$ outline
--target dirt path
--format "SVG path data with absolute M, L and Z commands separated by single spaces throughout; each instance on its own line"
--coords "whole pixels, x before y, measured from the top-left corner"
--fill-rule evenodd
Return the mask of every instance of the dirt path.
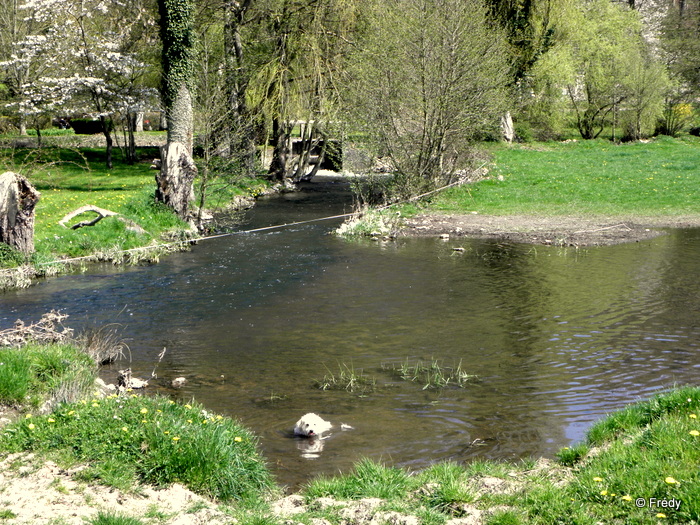
M 399 234 L 403 236 L 429 236 L 472 237 L 498 239 L 514 242 L 564 246 L 585 246 L 608 245 L 630 242 L 638 242 L 664 234 L 668 228 L 685 228 L 700 227 L 700 216 L 611 218 L 601 217 L 589 218 L 561 216 L 553 216 L 549 217 L 516 215 L 510 216 L 497 216 L 474 214 L 440 214 L 435 213 L 422 215 L 406 220 L 406 224 Z

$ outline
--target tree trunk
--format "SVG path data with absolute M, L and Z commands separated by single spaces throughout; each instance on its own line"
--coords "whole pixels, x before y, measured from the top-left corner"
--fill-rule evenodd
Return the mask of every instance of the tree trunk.
M 156 177 L 156 200 L 164 203 L 173 209 L 178 216 L 185 220 L 191 220 L 190 203 L 194 199 L 193 182 L 197 173 L 197 169 L 185 145 L 179 142 L 168 142 L 161 150 L 161 168 Z
M 245 0 L 241 3 L 229 3 L 226 8 L 225 40 L 226 56 L 226 66 L 228 97 L 232 115 L 230 122 L 230 153 L 240 160 L 246 175 L 252 176 L 255 171 L 256 152 L 253 127 L 250 114 L 246 100 L 246 93 L 248 81 L 244 65 L 244 53 L 240 30 L 244 16 L 251 3 L 251 0 Z
M 182 220 L 191 220 L 189 209 L 190 202 L 194 197 L 193 183 L 197 170 L 192 158 L 193 142 L 193 95 L 196 39 L 194 24 L 194 0 L 158 0 L 160 16 L 161 39 L 163 44 L 162 54 L 163 76 L 162 96 L 167 120 L 167 144 L 161 150 L 161 169 L 156 178 L 156 199 L 171 207 Z
M 22 176 L 11 172 L 5 172 L 0 177 L 0 241 L 13 247 L 25 254 L 31 254 L 34 250 L 33 236 L 34 232 L 34 209 L 40 197 L 40 193 Z
M 274 148 L 270 165 L 268 172 L 271 179 L 281 181 L 287 176 L 287 163 L 289 152 L 289 145 L 288 147 L 289 137 L 288 124 L 279 120 L 281 119 L 274 119 L 273 124 L 273 134 Z
M 112 153 L 113 149 L 113 141 L 109 127 L 109 122 L 104 115 L 100 115 L 100 121 L 102 125 L 102 129 L 106 140 L 106 165 L 107 169 L 113 169 L 113 157 Z

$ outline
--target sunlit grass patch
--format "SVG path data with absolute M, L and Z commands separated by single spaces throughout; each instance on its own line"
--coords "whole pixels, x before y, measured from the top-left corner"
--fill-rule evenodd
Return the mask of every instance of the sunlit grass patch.
M 29 344 L 19 348 L 8 347 L 0 349 L 0 404 L 37 407 L 48 399 L 68 400 L 77 398 L 89 390 L 93 383 L 97 372 L 95 361 L 85 352 L 72 345 L 66 344 L 41 345 L 37 344 Z
M 341 499 L 379 498 L 390 499 L 403 496 L 409 488 L 416 484 L 405 470 L 394 467 L 388 467 L 380 463 L 367 459 L 363 459 L 357 463 L 352 472 L 344 476 L 338 477 L 330 477 L 320 476 L 311 481 L 307 486 L 304 491 L 307 498 L 315 498 L 329 496 Z
M 603 140 L 521 145 L 500 145 L 492 147 L 494 162 L 489 179 L 476 184 L 447 190 L 435 198 L 431 207 L 436 210 L 504 214 L 563 215 L 656 216 L 700 213 L 700 207 L 696 197 L 700 191 L 700 179 L 696 176 L 700 168 L 700 140 L 689 136 L 678 139 L 660 137 L 646 143 L 614 144 Z
M 223 501 L 257 496 L 272 486 L 270 474 L 257 449 L 257 440 L 251 432 L 232 419 L 208 413 L 199 405 L 182 405 L 161 397 L 111 396 L 62 405 L 49 415 L 26 418 L 4 428 L 0 438 L 0 449 L 9 452 L 29 450 L 72 457 L 73 462 L 91 465 L 82 476 L 125 490 L 130 483 L 146 483 L 164 486 L 177 482 L 183 483 L 195 492 Z

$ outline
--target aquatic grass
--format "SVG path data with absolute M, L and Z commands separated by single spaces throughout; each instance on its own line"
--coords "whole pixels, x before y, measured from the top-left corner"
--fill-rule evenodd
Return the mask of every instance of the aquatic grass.
M 232 419 L 208 413 L 199 405 L 181 405 L 161 397 L 112 396 L 61 405 L 48 416 L 33 416 L 6 427 L 0 437 L 0 450 L 15 452 L 26 450 L 67 454 L 76 462 L 94 464 L 84 475 L 124 490 L 130 480 L 164 486 L 177 482 L 183 483 L 195 492 L 223 501 L 243 499 L 256 496 L 271 488 L 272 480 L 264 460 L 257 451 L 257 440 L 250 431 Z M 109 462 L 99 465 L 109 457 Z
M 443 365 L 441 360 L 433 358 L 427 363 L 420 359 L 413 362 L 408 358 L 400 364 L 385 364 L 381 367 L 396 376 L 406 381 L 422 383 L 424 390 L 444 388 L 451 385 L 459 387 L 465 387 L 468 383 L 476 378 L 476 375 L 470 374 L 462 368 L 462 359 L 456 365 L 450 366 Z
M 373 392 L 376 387 L 376 378 L 366 375 L 362 369 L 356 369 L 353 364 L 338 363 L 338 371 L 336 374 L 326 367 L 327 372 L 321 380 L 314 380 L 314 386 L 321 390 L 344 390 L 353 393 L 359 392 L 361 394 L 365 394 Z
M 449 189 L 435 197 L 430 205 L 431 209 L 448 212 L 474 212 L 497 215 L 508 214 L 552 215 L 665 216 L 700 213 L 696 196 L 700 193 L 700 179 L 695 175 L 700 169 L 700 138 L 685 136 L 680 138 L 658 137 L 652 141 L 616 144 L 604 140 L 542 143 L 519 145 L 494 144 L 489 147 L 493 160 L 490 178 L 472 185 Z

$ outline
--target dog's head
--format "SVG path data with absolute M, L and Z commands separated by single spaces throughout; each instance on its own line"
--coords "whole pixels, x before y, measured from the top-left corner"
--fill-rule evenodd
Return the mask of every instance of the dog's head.
M 302 417 L 296 424 L 294 431 L 295 434 L 310 437 L 316 436 L 325 432 L 329 429 L 331 425 L 315 414 L 309 413 Z

